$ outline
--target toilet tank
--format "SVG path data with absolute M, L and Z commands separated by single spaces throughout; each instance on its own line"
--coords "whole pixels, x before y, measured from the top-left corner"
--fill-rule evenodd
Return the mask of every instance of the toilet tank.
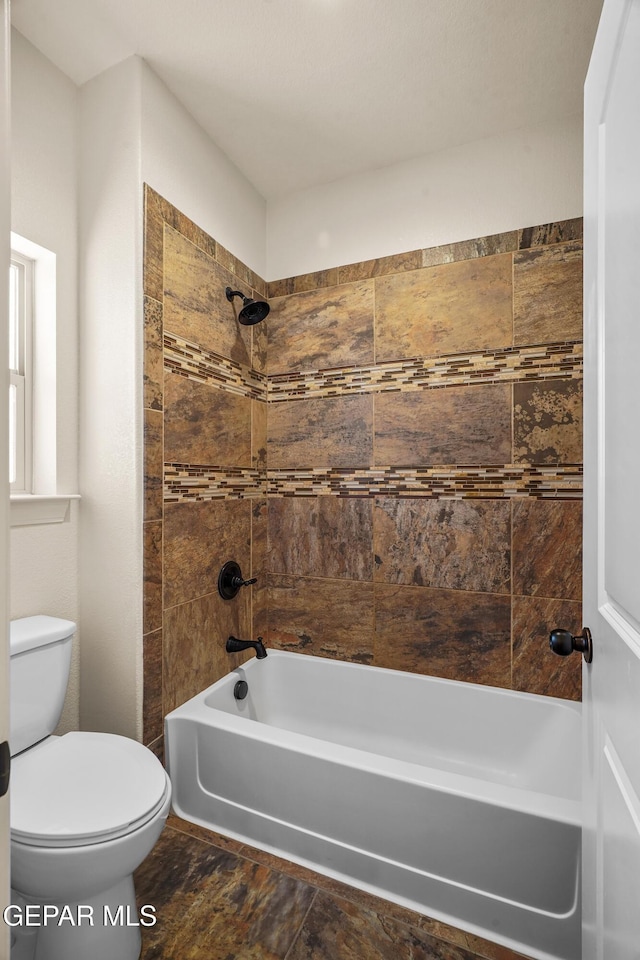
M 68 682 L 71 655 L 72 639 L 76 626 L 75 622 L 50 616 L 39 615 L 10 621 L 10 742 L 11 754 L 15 755 L 45 738 L 55 730 L 61 715 Z

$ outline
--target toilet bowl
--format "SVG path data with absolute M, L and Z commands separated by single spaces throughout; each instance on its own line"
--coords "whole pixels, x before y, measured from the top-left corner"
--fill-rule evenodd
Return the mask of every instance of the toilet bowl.
M 170 804 L 171 788 L 167 773 L 152 752 L 134 740 L 114 734 L 71 732 L 59 737 L 51 735 L 64 698 L 59 689 L 42 691 L 67 682 L 70 644 L 76 625 L 50 617 L 33 617 L 11 623 L 11 742 L 23 748 L 12 757 L 11 786 L 11 871 L 12 903 L 29 905 L 37 925 L 16 924 L 12 929 L 12 960 L 138 960 L 141 938 L 132 873 L 152 849 L 165 823 Z M 48 709 L 42 702 L 48 696 L 55 701 L 55 710 Z

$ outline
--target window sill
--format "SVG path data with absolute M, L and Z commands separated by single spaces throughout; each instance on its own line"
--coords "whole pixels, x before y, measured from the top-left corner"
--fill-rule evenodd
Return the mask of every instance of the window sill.
M 13 527 L 65 522 L 69 519 L 70 501 L 80 499 L 80 494 L 60 495 L 43 495 L 15 494 L 10 496 L 10 526 Z

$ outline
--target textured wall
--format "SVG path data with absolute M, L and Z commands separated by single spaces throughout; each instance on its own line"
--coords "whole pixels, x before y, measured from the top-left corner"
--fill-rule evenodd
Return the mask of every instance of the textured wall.
M 266 350 L 266 330 L 240 326 L 224 293 L 227 285 L 264 296 L 264 282 L 155 192 L 146 187 L 144 268 L 145 326 L 144 409 L 145 420 L 144 599 L 144 743 L 157 744 L 161 738 L 163 716 L 241 662 L 223 651 L 227 635 L 252 636 L 253 588 L 243 589 L 233 601 L 222 601 L 217 592 L 218 573 L 225 560 L 236 559 L 246 577 L 260 566 L 258 558 L 265 536 L 262 519 L 254 531 L 254 504 L 265 495 L 266 380 L 262 372 Z
M 580 697 L 580 660 L 562 660 L 548 652 L 547 633 L 555 624 L 580 629 L 581 551 L 581 221 L 567 221 L 291 278 L 267 284 L 147 187 L 145 235 L 145 383 L 146 453 L 145 564 L 145 743 L 161 737 L 162 715 L 221 676 L 237 661 L 223 652 L 227 635 L 264 636 L 273 647 L 572 698 Z M 223 293 L 227 284 L 271 298 L 272 314 L 255 329 L 238 326 Z M 227 603 L 216 594 L 220 564 L 233 557 L 260 582 Z
M 581 220 L 573 220 L 342 267 L 269 283 L 272 312 L 268 320 L 268 641 L 271 646 L 570 698 L 580 697 L 580 663 L 576 657 L 566 662 L 548 652 L 548 631 L 557 624 L 580 628 L 581 566 L 581 389 L 582 279 Z

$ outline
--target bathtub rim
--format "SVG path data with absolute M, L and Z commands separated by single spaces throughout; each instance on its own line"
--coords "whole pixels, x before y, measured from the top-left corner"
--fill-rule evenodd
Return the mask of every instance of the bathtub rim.
M 545 705 L 552 703 L 560 710 L 565 710 L 582 715 L 582 702 L 568 699 L 516 690 L 495 685 L 451 679 L 428 674 L 420 674 L 415 672 L 328 657 L 323 657 L 286 650 L 267 648 L 268 658 L 301 661 L 328 669 L 336 669 L 370 673 L 377 675 L 385 675 L 395 679 L 398 675 L 421 679 L 437 685 L 471 690 L 480 694 L 491 693 L 503 699 L 518 700 L 522 698 Z M 209 694 L 215 688 L 221 685 L 239 670 L 258 670 L 265 663 L 252 656 L 244 663 L 233 669 L 190 699 L 187 703 Z M 168 717 L 179 709 L 182 704 L 166 715 Z

